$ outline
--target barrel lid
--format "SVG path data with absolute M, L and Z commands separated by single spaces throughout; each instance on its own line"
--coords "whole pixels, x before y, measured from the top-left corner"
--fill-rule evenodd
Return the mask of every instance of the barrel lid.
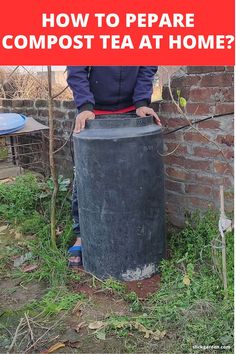
M 12 133 L 17 131 L 24 127 L 26 121 L 26 117 L 22 115 L 15 113 L 0 113 L 0 135 L 4 135 Z
M 132 128 L 137 127 L 141 127 L 151 125 L 155 122 L 153 116 L 139 117 L 135 114 L 128 114 L 130 115 L 124 114 L 111 114 L 109 115 L 102 115 L 96 116 L 96 119 L 87 120 L 86 122 L 86 126 L 85 127 L 89 129 L 105 129 L 129 127 Z

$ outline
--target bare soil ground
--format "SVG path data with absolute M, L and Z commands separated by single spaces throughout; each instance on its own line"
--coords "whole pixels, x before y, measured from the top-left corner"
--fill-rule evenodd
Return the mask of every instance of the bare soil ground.
M 138 316 L 138 313 L 132 313 L 130 307 L 130 303 L 126 301 L 117 293 L 111 289 L 103 289 L 98 283 L 94 284 L 89 275 L 82 271 L 78 271 L 81 280 L 72 282 L 70 287 L 72 292 L 84 295 L 84 300 L 79 301 L 70 311 L 61 311 L 57 314 L 43 316 L 36 310 L 34 314 L 34 305 L 28 311 L 28 305 L 32 303 L 36 305 L 42 300 L 44 296 L 49 290 L 49 286 L 43 282 L 26 282 L 15 275 L 12 263 L 6 265 L 7 271 L 3 273 L 1 280 L 0 299 L 0 353 L 8 353 L 12 345 L 11 352 L 20 353 L 49 353 L 49 349 L 60 342 L 63 347 L 54 350 L 59 353 L 147 353 L 154 352 L 158 354 L 157 343 L 150 340 L 145 340 L 141 335 L 134 333 L 128 333 L 124 331 L 124 335 L 117 335 L 113 332 L 106 334 L 106 338 L 96 337 L 96 331 L 89 329 L 90 324 L 105 321 L 111 317 L 130 316 Z M 136 293 L 141 301 L 145 301 L 149 295 L 157 290 L 160 284 L 160 277 L 157 275 L 150 279 L 136 282 L 132 282 L 126 283 L 127 291 Z M 1 233 L 1 241 L 2 251 L 8 247 L 12 248 L 16 239 L 12 232 L 6 231 Z M 21 319 L 25 319 L 25 315 L 29 317 L 32 334 L 32 338 L 29 337 L 29 332 L 26 323 L 18 329 Z M 24 350 L 29 347 L 32 342 L 32 348 L 28 351 Z M 14 260 L 14 254 L 11 259 Z

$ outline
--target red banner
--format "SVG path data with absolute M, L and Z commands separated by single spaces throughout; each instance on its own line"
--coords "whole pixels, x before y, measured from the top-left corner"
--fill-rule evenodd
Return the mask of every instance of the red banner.
M 23 0 L 19 1 L 5 1 L 1 4 L 0 21 L 0 65 L 234 65 L 234 0 L 229 0 L 223 3 L 215 0 L 200 1 L 184 0 L 179 1 L 173 0 L 164 1 L 150 0 L 103 1 L 79 0 Z

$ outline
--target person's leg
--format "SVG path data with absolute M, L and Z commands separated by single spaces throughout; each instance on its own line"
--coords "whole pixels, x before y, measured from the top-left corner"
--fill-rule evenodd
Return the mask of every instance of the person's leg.
M 77 190 L 76 179 L 74 176 L 72 195 L 72 209 L 73 223 L 73 231 L 76 236 L 76 240 L 74 244 L 69 250 L 70 257 L 69 258 L 69 266 L 74 266 L 79 265 L 82 263 L 81 254 L 81 242 L 80 233 L 79 214 L 78 201 Z

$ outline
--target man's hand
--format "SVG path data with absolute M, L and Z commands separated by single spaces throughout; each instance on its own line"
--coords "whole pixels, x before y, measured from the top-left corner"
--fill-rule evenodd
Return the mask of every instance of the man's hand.
M 74 133 L 78 133 L 85 128 L 85 124 L 86 120 L 90 119 L 94 119 L 95 118 L 95 114 L 91 111 L 83 111 L 77 115 L 75 124 Z
M 137 116 L 142 117 L 144 117 L 150 115 L 154 117 L 155 121 L 156 124 L 160 126 L 162 126 L 161 122 L 158 116 L 155 111 L 151 108 L 144 106 L 142 107 L 140 107 L 136 109 L 136 112 Z

